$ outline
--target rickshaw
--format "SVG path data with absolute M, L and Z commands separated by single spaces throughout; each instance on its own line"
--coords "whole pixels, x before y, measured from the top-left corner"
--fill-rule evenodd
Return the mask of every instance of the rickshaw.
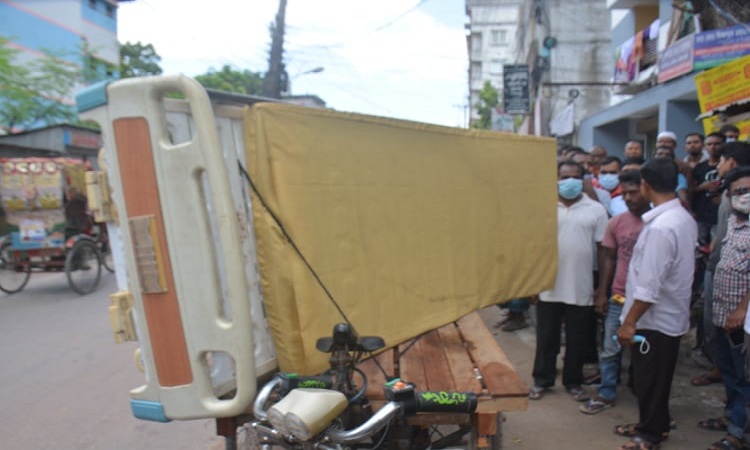
M 26 158 L 0 158 L 0 234 L 0 290 L 9 294 L 21 291 L 27 284 L 33 271 L 65 271 L 70 288 L 81 296 L 93 292 L 99 284 L 102 267 L 113 272 L 110 259 L 109 245 L 105 224 L 95 224 L 87 208 L 85 193 L 85 172 L 91 168 L 85 161 L 69 158 L 52 158 L 30 157 Z

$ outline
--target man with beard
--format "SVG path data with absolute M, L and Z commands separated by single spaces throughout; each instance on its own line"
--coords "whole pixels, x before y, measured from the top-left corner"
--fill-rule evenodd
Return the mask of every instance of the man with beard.
M 602 244 L 603 264 L 599 271 L 599 288 L 595 294 L 594 303 L 596 312 L 604 316 L 604 328 L 602 348 L 599 358 L 599 366 L 601 374 L 601 382 L 597 396 L 580 406 L 579 410 L 586 414 L 595 414 L 615 405 L 616 392 L 621 366 L 622 348 L 614 339 L 620 326 L 620 317 L 625 299 L 625 287 L 628 269 L 634 246 L 643 227 L 642 214 L 650 209 L 649 203 L 640 193 L 641 176 L 638 171 L 627 171 L 619 176 L 621 195 L 627 207 L 627 211 L 612 218 L 608 224 Z M 607 289 L 611 285 L 611 295 L 607 298 Z

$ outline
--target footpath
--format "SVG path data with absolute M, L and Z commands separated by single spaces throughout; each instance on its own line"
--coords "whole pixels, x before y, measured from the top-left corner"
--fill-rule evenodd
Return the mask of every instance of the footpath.
M 613 433 L 614 426 L 638 421 L 637 402 L 624 382 L 619 386 L 616 406 L 595 415 L 586 415 L 578 411 L 579 404 L 564 391 L 558 374 L 557 385 L 540 400 L 529 400 L 528 411 L 506 413 L 503 428 L 503 449 L 556 450 L 615 450 L 628 440 Z M 690 385 L 690 378 L 706 370 L 693 361 L 689 354 L 694 342 L 694 328 L 683 339 L 670 399 L 671 413 L 678 426 L 670 434 L 669 440 L 661 445 L 662 450 L 701 450 L 723 437 L 724 432 L 708 431 L 697 427 L 697 423 L 703 419 L 722 416 L 724 392 L 721 384 L 698 387 Z M 495 306 L 480 311 L 481 315 L 522 378 L 530 387 L 533 383 L 532 372 L 536 341 L 534 325 L 515 332 L 504 332 L 493 326 L 502 320 L 505 313 Z M 596 394 L 596 386 L 585 386 L 586 391 L 592 396 Z M 563 345 L 558 363 L 558 372 L 562 367 Z M 627 352 L 623 367 L 628 365 Z M 627 380 L 627 374 L 623 371 L 623 380 Z

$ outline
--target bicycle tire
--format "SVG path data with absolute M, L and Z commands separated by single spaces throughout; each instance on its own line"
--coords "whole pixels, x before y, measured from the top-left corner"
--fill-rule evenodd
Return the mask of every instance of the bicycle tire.
M 31 265 L 27 262 L 17 261 L 10 250 L 11 244 L 7 242 L 0 250 L 0 291 L 4 292 L 8 294 L 13 294 L 19 292 L 25 287 L 29 280 L 31 273 Z
M 112 254 L 110 249 L 109 242 L 104 241 L 100 240 L 98 244 L 100 254 L 101 262 L 105 269 L 111 273 L 115 272 L 114 265 L 112 258 Z
M 92 292 L 97 288 L 101 275 L 101 257 L 95 243 L 90 239 L 81 239 L 66 253 L 65 270 L 69 285 L 73 291 L 81 295 L 85 295 Z

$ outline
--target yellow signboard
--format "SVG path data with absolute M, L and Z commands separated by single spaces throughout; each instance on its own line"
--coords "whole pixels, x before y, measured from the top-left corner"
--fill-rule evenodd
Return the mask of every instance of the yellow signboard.
M 696 87 L 701 113 L 709 112 L 743 100 L 750 99 L 750 56 L 746 56 L 706 71 L 695 76 Z M 745 120 L 733 124 L 740 129 L 740 138 L 743 139 L 750 135 L 750 120 Z M 715 118 L 710 117 L 703 120 L 704 129 L 706 134 L 717 131 L 720 127 L 715 124 Z

